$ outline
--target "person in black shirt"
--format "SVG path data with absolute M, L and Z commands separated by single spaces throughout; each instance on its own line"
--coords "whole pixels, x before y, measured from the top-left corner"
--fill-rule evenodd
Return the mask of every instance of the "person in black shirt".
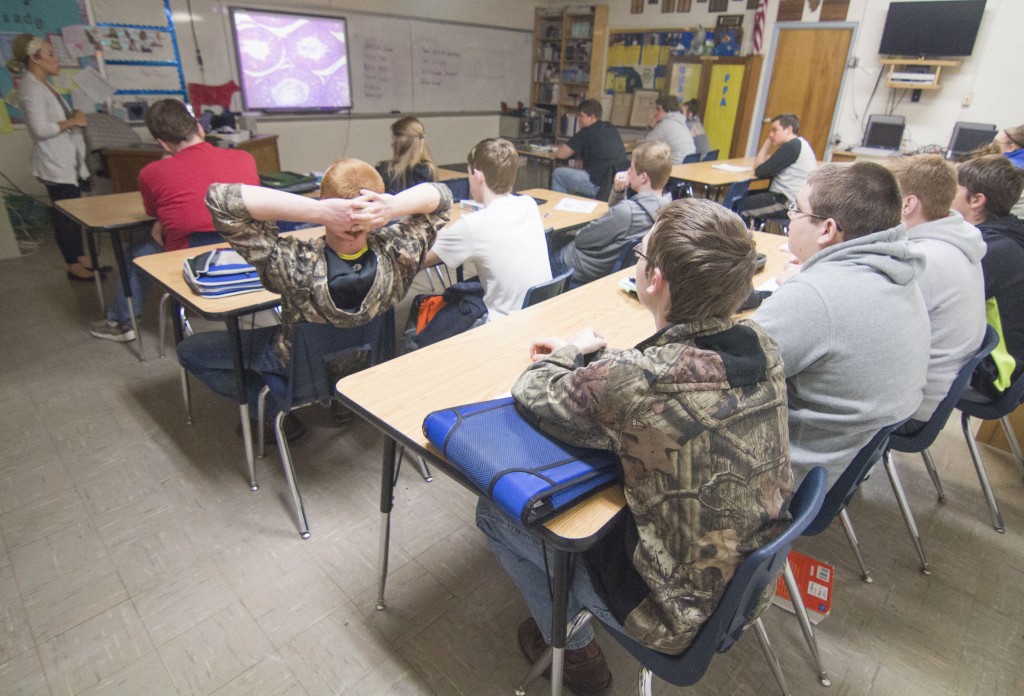
M 561 144 L 555 155 L 559 160 L 577 156 L 582 160 L 582 169 L 567 167 L 557 167 L 552 174 L 552 190 L 594 198 L 607 199 L 615 173 L 628 168 L 630 162 L 618 130 L 609 122 L 601 120 L 602 106 L 599 101 L 590 99 L 581 103 L 578 111 L 579 131 L 565 144 Z

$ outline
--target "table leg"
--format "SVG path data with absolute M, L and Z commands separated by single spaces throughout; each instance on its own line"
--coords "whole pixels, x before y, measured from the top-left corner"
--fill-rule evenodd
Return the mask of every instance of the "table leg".
M 99 271 L 99 266 L 98 253 L 96 248 L 95 237 L 93 230 L 83 226 L 91 266 L 94 270 L 93 275 L 102 318 L 106 320 L 105 303 L 101 273 Z
M 551 633 L 552 639 L 551 690 L 552 696 L 561 696 L 562 692 L 564 656 L 564 651 L 566 643 L 567 611 L 569 584 L 569 551 L 556 550 L 554 556 L 554 580 L 552 610 L 552 626 Z
M 387 607 L 384 597 L 388 567 L 390 524 L 390 516 L 393 506 L 393 492 L 395 479 L 396 457 L 396 442 L 389 437 L 385 437 L 383 452 L 380 509 L 381 517 L 378 564 L 378 597 L 376 605 L 376 610 L 383 610 Z
M 186 412 L 186 421 L 189 425 L 193 423 L 193 416 L 188 372 L 184 367 L 179 365 L 182 394 Z M 174 336 L 175 348 L 183 340 L 184 336 L 183 327 L 178 319 L 181 311 L 181 304 L 175 299 L 173 295 L 167 295 L 170 299 L 172 319 L 172 328 Z
M 145 358 L 142 334 L 139 328 L 134 305 L 128 273 L 130 269 L 125 254 L 120 229 L 112 229 L 111 233 L 112 245 L 117 263 L 122 286 L 127 302 L 132 327 L 135 333 L 138 344 L 138 356 L 141 362 L 145 362 Z
M 236 391 L 239 407 L 244 450 L 251 491 L 259 490 L 255 476 L 253 447 L 249 409 L 239 323 L 237 317 L 229 317 L 225 321 L 233 348 L 233 359 L 236 375 Z

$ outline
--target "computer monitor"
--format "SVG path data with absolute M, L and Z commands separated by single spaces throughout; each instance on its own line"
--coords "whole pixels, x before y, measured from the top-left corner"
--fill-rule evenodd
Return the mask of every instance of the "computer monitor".
M 946 153 L 946 159 L 955 160 L 979 147 L 992 141 L 997 133 L 997 125 L 989 124 L 965 122 L 956 122 Z
M 905 128 L 905 117 L 893 115 L 872 114 L 869 117 L 863 140 L 862 147 L 898 151 L 901 145 Z

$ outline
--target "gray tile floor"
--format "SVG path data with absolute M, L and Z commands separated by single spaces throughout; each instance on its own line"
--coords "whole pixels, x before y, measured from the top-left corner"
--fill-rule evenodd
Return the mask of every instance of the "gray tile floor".
M 513 638 L 526 609 L 472 524 L 473 496 L 440 476 L 428 485 L 408 466 L 398 484 L 387 611 L 374 611 L 381 437 L 363 423 L 336 430 L 326 413 L 312 408 L 301 412 L 312 432 L 294 450 L 313 535 L 302 542 L 295 531 L 276 455 L 258 463 L 259 492 L 247 490 L 233 406 L 196 387 L 194 426 L 183 423 L 175 360 L 155 358 L 155 298 L 151 298 L 143 324 L 151 360 L 141 365 L 126 346 L 91 339 L 84 328 L 99 315 L 92 286 L 67 282 L 52 242 L 33 256 L 0 262 L 0 285 L 6 328 L 0 335 L 0 532 L 0 694 L 10 694 L 404 694 L 507 694 L 526 666 Z M 877 581 L 868 586 L 854 573 L 852 556 L 838 526 L 797 546 L 838 566 L 834 613 L 820 625 L 818 636 L 835 684 L 827 690 L 817 685 L 793 618 L 774 608 L 765 617 L 794 694 L 1024 694 L 1024 543 L 1024 488 L 1006 454 L 984 450 L 1006 521 L 1006 535 L 991 529 L 961 435 L 950 427 L 933 450 L 950 499 L 940 506 L 917 458 L 900 457 L 902 474 L 932 558 L 934 575 L 920 575 L 884 475 L 874 474 L 850 509 Z M 775 687 L 753 636 L 747 636 L 728 654 L 718 658 L 694 694 L 769 694 Z M 604 640 L 619 694 L 632 693 L 636 669 L 630 658 Z M 546 681 L 529 692 L 547 693 Z

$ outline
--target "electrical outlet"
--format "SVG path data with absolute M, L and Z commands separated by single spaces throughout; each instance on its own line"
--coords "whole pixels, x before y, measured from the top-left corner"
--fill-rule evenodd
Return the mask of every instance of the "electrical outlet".
M 971 105 L 973 97 L 973 92 L 967 92 L 964 96 L 961 103 L 962 107 L 968 107 Z
M 859 57 L 855 56 L 852 56 L 847 63 L 847 67 L 851 69 L 856 69 L 859 65 Z

